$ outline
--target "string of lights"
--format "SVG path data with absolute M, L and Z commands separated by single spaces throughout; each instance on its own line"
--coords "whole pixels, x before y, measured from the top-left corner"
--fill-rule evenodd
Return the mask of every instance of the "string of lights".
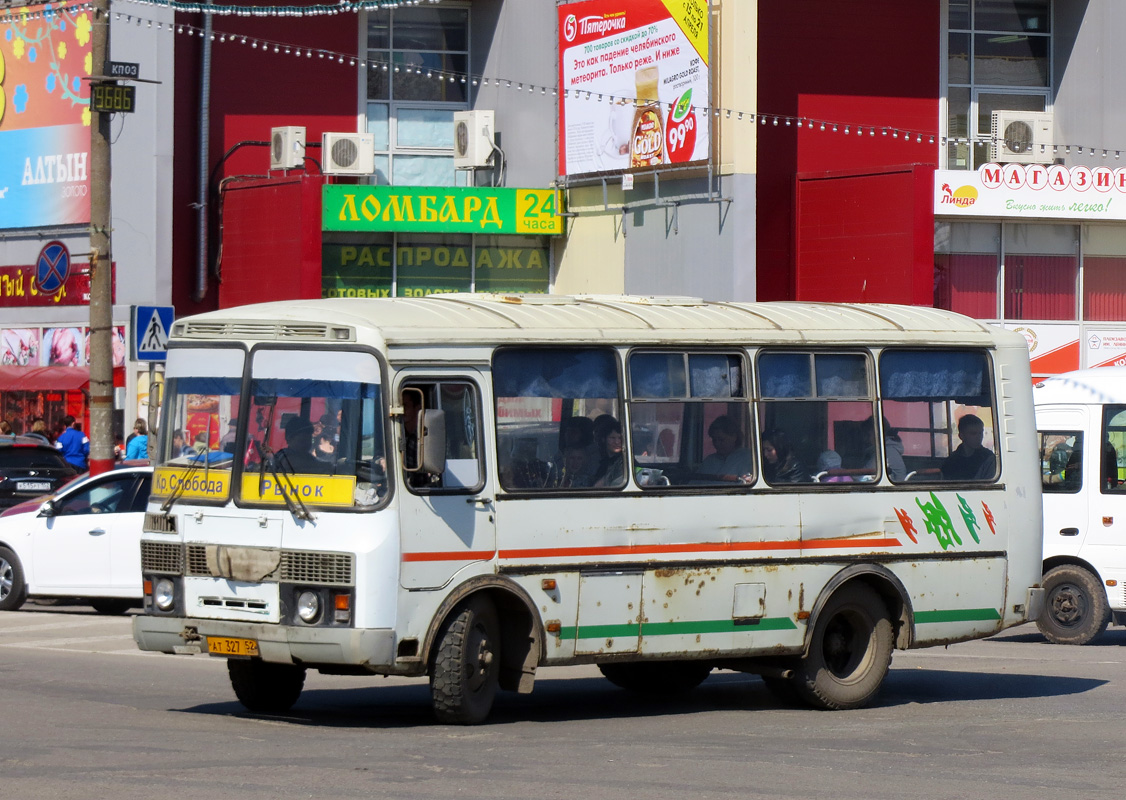
M 115 20 L 188 36 L 210 36 L 211 41 L 244 45 L 263 52 L 309 59 L 316 58 L 367 70 L 418 76 L 431 80 L 508 90 L 534 95 L 558 97 L 561 91 L 556 87 L 513 79 L 455 72 L 396 62 L 376 56 L 365 57 L 319 48 L 280 42 L 246 35 L 212 30 L 208 35 L 202 27 L 176 22 L 163 22 L 115 10 L 110 12 Z M 732 120 L 772 128 L 786 127 L 813 133 L 831 133 L 870 139 L 877 137 L 895 142 L 948 146 L 996 147 L 1007 141 L 991 135 L 950 137 L 931 131 L 923 131 L 889 125 L 849 122 L 783 114 L 748 111 L 717 106 L 704 106 L 699 111 L 717 120 Z M 1121 159 L 1122 149 L 1064 143 L 1029 143 L 1009 141 L 1010 148 L 1037 148 L 1042 156 L 1073 155 L 1080 157 Z M 344 0 L 338 4 L 299 8 L 312 13 L 336 13 L 419 4 L 423 0 L 349 2 Z M 63 2 L 39 11 L 11 10 L 0 18 L 0 25 L 48 16 L 61 10 L 93 12 L 93 4 Z M 635 103 L 638 98 L 582 89 L 564 88 L 562 98 L 612 104 Z M 174 0 L 127 0 L 140 5 L 172 7 L 180 11 L 200 12 L 200 4 L 179 3 Z M 220 13 L 219 8 L 246 8 L 280 12 L 276 14 L 237 14 L 241 16 L 287 16 L 281 10 L 295 7 L 256 7 L 208 6 L 210 13 Z M 661 103 L 667 111 L 673 104 Z
M 307 5 L 246 5 L 218 3 L 184 2 L 180 0 L 128 0 L 140 5 L 173 10 L 177 12 L 206 14 L 216 16 L 265 17 L 300 17 L 333 15 L 375 10 L 391 10 L 402 7 L 417 6 L 423 3 L 434 4 L 441 0 L 338 0 L 332 3 L 314 3 Z M 32 19 L 50 15 L 52 10 L 66 8 L 86 8 L 83 4 L 61 2 L 47 5 L 42 11 L 30 11 L 30 5 L 8 7 L 9 14 L 0 18 L 0 22 L 6 22 L 15 16 Z

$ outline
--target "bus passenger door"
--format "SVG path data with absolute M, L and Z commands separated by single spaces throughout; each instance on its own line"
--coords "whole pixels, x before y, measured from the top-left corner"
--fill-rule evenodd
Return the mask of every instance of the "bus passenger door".
M 403 406 L 405 414 L 394 422 L 398 455 L 398 487 L 402 557 L 400 585 L 409 590 L 443 587 L 460 570 L 473 562 L 493 560 L 495 554 L 494 479 L 485 470 L 482 423 L 482 375 L 475 371 L 444 372 L 431 370 L 425 373 L 403 374 L 397 384 L 394 404 Z M 408 452 L 415 447 L 422 418 L 427 410 L 440 410 L 444 415 L 446 450 L 443 472 L 433 474 L 417 471 Z
M 1099 515 L 1099 464 L 1100 441 L 1096 430 L 1091 432 L 1088 410 L 1082 407 L 1037 408 L 1037 422 L 1043 494 L 1044 558 L 1060 555 L 1079 555 L 1090 533 L 1102 525 L 1091 518 Z M 1122 521 L 1126 525 L 1126 512 Z

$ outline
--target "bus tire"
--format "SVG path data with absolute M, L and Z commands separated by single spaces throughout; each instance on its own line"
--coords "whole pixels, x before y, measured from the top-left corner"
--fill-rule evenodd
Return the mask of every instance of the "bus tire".
M 833 594 L 817 616 L 808 652 L 795 669 L 794 686 L 800 698 L 810 705 L 825 709 L 838 710 L 862 707 L 875 697 L 888 671 L 894 643 L 892 626 L 887 607 L 875 591 L 861 583 L 854 582 L 845 585 Z
M 1110 610 L 1105 592 L 1096 577 L 1085 568 L 1074 565 L 1061 565 L 1050 570 L 1045 574 L 1042 583 L 1045 593 L 1045 607 L 1037 622 L 1037 626 L 1047 640 L 1056 644 L 1084 645 L 1090 642 L 1105 630 L 1110 620 Z
M 621 662 L 603 663 L 598 665 L 604 677 L 616 686 L 631 692 L 650 695 L 665 694 L 680 694 L 690 691 L 701 683 L 710 675 L 712 668 L 708 663 L 697 661 L 662 661 L 658 662 Z
M 499 686 L 500 652 L 500 628 L 494 604 L 485 595 L 478 594 L 469 598 L 454 609 L 439 629 L 435 653 L 430 670 L 430 683 L 433 709 L 439 721 L 454 724 L 474 724 L 484 721 L 490 713 Z
M 297 665 L 265 662 L 258 660 L 227 659 L 227 667 L 231 683 L 238 700 L 248 710 L 255 713 L 281 713 L 289 710 L 297 701 L 302 691 L 306 675 L 306 668 Z
M 27 588 L 21 563 L 16 555 L 9 549 L 5 547 L 0 547 L 0 611 L 12 611 L 20 609 L 27 598 Z

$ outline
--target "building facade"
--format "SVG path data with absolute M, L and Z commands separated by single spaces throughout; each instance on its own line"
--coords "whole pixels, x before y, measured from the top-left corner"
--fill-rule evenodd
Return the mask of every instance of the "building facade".
M 113 180 L 115 323 L 127 329 L 129 305 L 172 303 L 178 315 L 255 301 L 317 296 L 400 296 L 438 291 L 513 291 L 697 296 L 717 300 L 785 299 L 938 305 L 1025 333 L 1037 376 L 1126 358 L 1126 164 L 1126 110 L 1117 99 L 1126 11 L 1116 0 L 757 0 L 573 0 L 442 0 L 435 2 L 232 6 L 117 0 L 110 10 L 111 58 L 141 65 L 137 109 L 114 117 Z M 28 152 L 2 147 L 0 222 L 0 289 L 44 272 L 45 246 L 62 243 L 80 279 L 89 217 L 73 194 L 89 181 L 52 137 L 76 134 L 94 65 L 67 66 L 83 54 L 84 5 L 0 9 L 0 51 L 6 62 L 0 135 Z M 5 338 L 18 365 L 52 366 L 52 350 L 86 334 L 86 308 L 68 283 L 66 301 L 0 296 Z M 146 371 L 125 357 L 123 417 L 143 409 Z M 57 117 L 28 117 L 38 95 L 58 101 Z M 19 215 L 11 198 L 33 198 L 38 216 Z M 62 175 L 67 178 L 49 199 L 35 199 Z

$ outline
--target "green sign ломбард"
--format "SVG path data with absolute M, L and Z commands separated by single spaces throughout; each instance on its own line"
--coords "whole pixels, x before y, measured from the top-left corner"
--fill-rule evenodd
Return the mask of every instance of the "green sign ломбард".
M 557 235 L 563 232 L 563 219 L 560 213 L 558 192 L 551 189 L 462 187 L 422 187 L 346 185 L 337 184 L 323 186 L 322 205 L 322 227 L 323 231 L 376 232 L 430 232 L 480 234 Z

